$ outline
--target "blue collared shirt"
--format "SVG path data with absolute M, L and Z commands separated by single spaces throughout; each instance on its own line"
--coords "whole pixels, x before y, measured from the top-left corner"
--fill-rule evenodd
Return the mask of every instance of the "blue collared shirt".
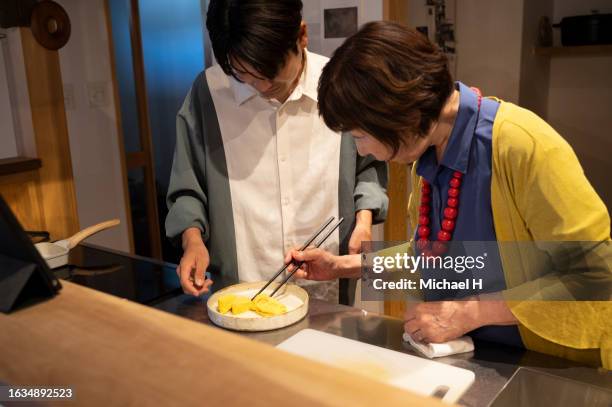
M 479 110 L 477 93 L 462 83 L 457 81 L 456 86 L 460 93 L 459 107 L 455 122 L 440 164 L 438 164 L 435 148 L 431 147 L 421 156 L 417 164 L 416 172 L 431 184 L 432 197 L 430 219 L 431 237 L 437 241 L 437 234 L 441 227 L 450 181 L 455 170 L 463 174 L 460 192 L 458 213 L 452 238 L 454 242 L 470 242 L 469 247 L 462 254 L 477 256 L 487 252 L 486 267 L 479 277 L 483 277 L 484 290 L 477 290 L 456 292 L 442 291 L 431 291 L 424 293 L 427 300 L 438 300 L 451 297 L 455 298 L 479 293 L 500 291 L 506 288 L 505 280 L 497 247 L 491 204 L 492 134 L 493 123 L 500 103 L 492 99 L 483 98 Z M 523 346 L 517 326 L 487 326 L 469 333 L 476 338 L 503 343 L 515 346 Z M 450 254 L 454 256 L 461 254 L 453 250 Z M 448 275 L 449 278 L 458 278 Z

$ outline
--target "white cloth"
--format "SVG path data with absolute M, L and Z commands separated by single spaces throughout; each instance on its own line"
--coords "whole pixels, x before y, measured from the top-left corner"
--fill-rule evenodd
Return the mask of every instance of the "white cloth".
M 307 52 L 305 69 L 296 88 L 284 104 L 264 99 L 251 87 L 225 75 L 218 65 L 209 68 L 206 73 L 219 122 L 226 158 L 235 231 L 239 280 L 249 282 L 269 279 L 281 266 L 285 254 L 290 248 L 301 245 L 328 218 L 339 214 L 338 192 L 341 137 L 327 128 L 317 112 L 317 87 L 320 74 L 328 58 Z M 339 234 L 337 229 L 322 247 L 337 255 L 339 248 Z
M 469 336 L 465 336 L 443 343 L 431 343 L 427 344 L 415 341 L 408 333 L 403 333 L 403 340 L 408 343 L 419 352 L 430 359 L 445 356 L 474 351 L 474 346 L 473 341 Z

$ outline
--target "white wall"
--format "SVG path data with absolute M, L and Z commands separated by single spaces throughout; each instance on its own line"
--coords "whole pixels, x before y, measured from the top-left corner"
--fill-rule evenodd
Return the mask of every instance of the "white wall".
M 548 121 L 573 147 L 579 158 L 587 176 L 610 210 L 612 209 L 612 184 L 610 180 L 612 165 L 610 158 L 612 147 L 612 54 L 597 56 L 555 57 L 550 60 L 550 74 L 549 97 L 547 113 Z M 559 22 L 563 16 L 589 14 L 591 9 L 599 9 L 601 13 L 612 13 L 612 3 L 608 0 L 554 0 L 554 22 Z M 558 31 L 555 40 L 559 46 Z
M 5 63 L 8 90 L 14 122 L 14 127 L 15 139 L 19 155 L 29 157 L 37 157 L 37 152 L 34 134 L 30 102 L 20 30 L 19 28 L 12 28 L 5 31 L 7 37 L 4 44 L 3 55 Z
M 517 103 L 519 98 L 519 94 L 523 17 L 523 0 L 500 1 L 482 0 L 458 0 L 456 8 L 456 78 L 470 86 L 475 86 L 481 89 L 484 95 L 496 96 L 504 100 Z
M 14 157 L 18 155 L 18 151 L 13 122 L 13 114 L 9 94 L 9 88 L 6 71 L 5 53 L 8 53 L 7 44 L 8 43 L 7 39 L 0 39 L 0 159 Z
M 538 44 L 539 22 L 541 17 L 546 16 L 551 22 L 553 19 L 553 6 L 554 0 L 538 0 L 524 3 L 521 61 L 521 77 L 519 91 L 519 104 L 546 119 L 549 94 L 550 58 L 547 56 L 538 55 L 534 53 L 534 46 Z
M 121 225 L 90 238 L 88 242 L 119 250 L 130 251 L 123 184 L 113 91 L 109 48 L 103 0 L 60 0 L 59 2 L 66 10 L 71 20 L 72 32 L 69 43 L 59 51 L 63 84 L 73 169 L 80 226 L 84 227 L 113 218 L 120 218 Z

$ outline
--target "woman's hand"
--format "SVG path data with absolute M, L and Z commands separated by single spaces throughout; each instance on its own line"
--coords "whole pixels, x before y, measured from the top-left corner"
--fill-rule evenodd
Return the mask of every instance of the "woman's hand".
M 426 343 L 440 343 L 455 339 L 477 328 L 488 325 L 508 326 L 518 324 L 518 320 L 514 316 L 500 293 L 488 293 L 474 297 L 470 297 L 463 300 L 416 303 L 409 304 L 404 316 L 405 323 L 404 328 L 405 332 L 411 335 L 415 340 Z
M 359 255 L 336 256 L 322 249 L 316 248 L 309 248 L 301 252 L 295 249 L 287 253 L 285 259 L 285 263 L 293 262 L 294 263 L 304 262 L 294 276 L 298 278 L 321 281 L 325 281 L 340 278 L 355 277 L 359 275 L 360 269 L 360 259 Z M 287 269 L 289 273 L 296 267 L 292 264 Z
M 338 265 L 338 257 L 322 249 L 316 248 L 309 248 L 304 251 L 292 250 L 286 256 L 285 263 L 292 261 L 296 263 L 304 261 L 304 263 L 294 275 L 297 278 L 322 281 L 332 280 L 338 278 L 339 274 Z M 295 267 L 292 263 L 287 270 L 289 272 L 293 271 Z
M 425 343 L 441 343 L 458 338 L 482 325 L 479 323 L 479 301 L 476 299 L 468 299 L 460 301 L 449 301 L 414 303 L 409 304 L 404 316 L 405 323 L 404 328 L 405 332 L 411 335 L 411 337 L 417 341 Z

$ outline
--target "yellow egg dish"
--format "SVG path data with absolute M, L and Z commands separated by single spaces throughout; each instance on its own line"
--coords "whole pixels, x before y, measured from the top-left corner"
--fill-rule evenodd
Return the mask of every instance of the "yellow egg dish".
M 255 306 L 255 312 L 261 315 L 266 316 L 270 316 L 279 315 L 283 314 L 287 312 L 286 306 L 275 299 L 263 294 L 258 295 L 253 302 Z
M 232 304 L 232 306 L 231 310 L 234 315 L 240 314 L 250 310 L 252 302 L 248 298 L 244 297 L 236 296 Z
M 287 312 L 287 307 L 275 299 L 267 295 L 263 294 L 258 295 L 253 302 L 247 297 L 238 296 L 230 294 L 219 297 L 217 306 L 219 313 L 225 314 L 231 310 L 233 315 L 237 315 L 245 312 L 249 310 L 253 311 L 262 316 L 267 317 L 279 315 L 283 314 Z
M 230 294 L 219 297 L 218 304 L 218 309 L 219 313 L 224 314 L 228 312 L 232 307 L 232 305 L 236 297 L 236 296 L 232 294 Z

